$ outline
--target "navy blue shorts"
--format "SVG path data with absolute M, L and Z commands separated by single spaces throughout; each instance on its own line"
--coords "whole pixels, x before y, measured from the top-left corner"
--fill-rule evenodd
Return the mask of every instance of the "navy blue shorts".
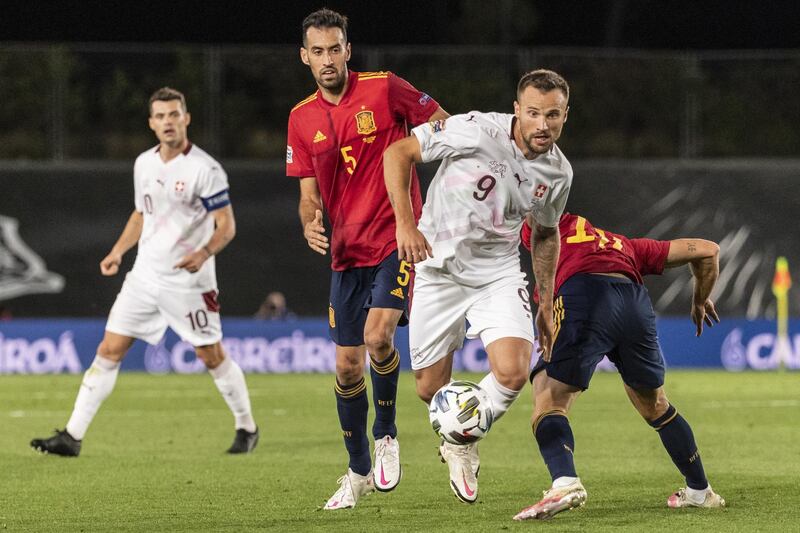
M 364 331 L 368 310 L 372 308 L 384 308 L 404 310 L 399 325 L 403 326 L 407 324 L 407 307 L 408 291 L 412 283 L 413 273 L 413 265 L 399 260 L 395 250 L 379 264 L 372 267 L 362 267 L 332 272 L 329 311 L 329 335 L 337 346 L 358 346 L 364 344 Z
M 555 341 L 551 360 L 548 364 L 540 357 L 531 374 L 531 381 L 536 373 L 544 369 L 549 376 L 561 382 L 586 390 L 596 366 L 606 355 L 616 366 L 624 382 L 633 389 L 656 389 L 664 384 L 665 366 L 657 335 L 654 311 L 646 288 L 628 279 L 594 274 L 579 274 L 571 277 L 560 288 L 554 304 Z

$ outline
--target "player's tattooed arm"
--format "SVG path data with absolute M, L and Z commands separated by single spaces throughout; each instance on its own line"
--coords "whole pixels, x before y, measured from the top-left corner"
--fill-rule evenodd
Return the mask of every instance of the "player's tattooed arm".
M 105 276 L 112 276 L 118 273 L 123 255 L 137 243 L 141 235 L 143 224 L 143 216 L 141 212 L 134 210 L 130 216 L 122 233 L 107 256 L 101 260 L 100 265 L 101 274 Z
M 539 344 L 539 351 L 545 361 L 549 361 L 552 353 L 553 337 L 553 296 L 555 281 L 555 274 L 560 251 L 560 237 L 558 227 L 546 227 L 537 223 L 530 215 L 527 220 L 533 229 L 531 239 L 533 268 L 539 295 L 539 306 L 536 318 L 536 326 Z
M 696 336 L 701 336 L 704 324 L 712 327 L 714 322 L 719 323 L 720 320 L 713 301 L 709 298 L 719 275 L 719 246 L 714 242 L 702 239 L 677 239 L 671 241 L 665 268 L 672 268 L 688 264 L 694 280 L 691 316 L 696 328 Z
M 384 177 L 388 196 L 395 214 L 396 224 L 396 236 L 398 255 L 399 259 L 412 263 L 424 261 L 428 257 L 433 257 L 432 248 L 422 233 L 417 229 L 411 202 L 410 190 L 412 165 L 422 160 L 420 143 L 414 134 L 406 138 L 395 142 L 384 152 Z
M 302 226 L 304 235 L 310 248 L 321 255 L 326 255 L 326 251 L 329 247 L 328 237 L 324 235 L 325 231 L 322 215 L 323 215 L 323 207 L 318 184 L 315 177 L 307 177 L 300 179 L 300 187 L 301 193 L 298 211 Z
M 192 273 L 197 272 L 210 257 L 217 254 L 224 249 L 231 240 L 235 237 L 236 231 L 235 219 L 231 205 L 227 205 L 211 212 L 215 222 L 215 229 L 209 241 L 199 249 L 192 252 L 184 256 L 173 268 L 184 269 Z

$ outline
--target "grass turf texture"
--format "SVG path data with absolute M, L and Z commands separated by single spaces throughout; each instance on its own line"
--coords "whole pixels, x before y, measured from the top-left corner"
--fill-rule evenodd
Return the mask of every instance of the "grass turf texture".
M 322 511 L 321 506 L 333 492 L 348 463 L 338 427 L 331 375 L 248 375 L 254 410 L 263 436 L 254 455 L 229 457 L 223 453 L 233 438 L 232 418 L 208 376 L 120 374 L 116 389 L 95 418 L 78 459 L 38 455 L 27 447 L 31 438 L 49 435 L 52 427 L 64 428 L 81 376 L 0 376 L 0 530 L 71 531 L 192 531 L 196 530 L 355 531 L 459 531 L 537 530 L 560 531 L 788 531 L 800 524 L 800 373 L 741 373 L 675 371 L 668 373 L 667 394 L 692 425 L 713 487 L 727 499 L 727 510 L 671 510 L 664 505 L 670 493 L 684 484 L 653 430 L 641 420 L 630 405 L 616 374 L 596 374 L 591 389 L 580 398 L 570 416 L 576 439 L 576 463 L 589 495 L 585 508 L 563 513 L 548 523 L 511 521 L 513 514 L 537 500 L 550 481 L 530 432 L 530 387 L 481 444 L 480 499 L 472 506 L 458 502 L 449 489 L 446 466 L 439 462 L 426 410 L 414 394 L 411 374 L 401 374 L 398 421 L 404 477 L 394 493 L 367 495 L 354 510 Z

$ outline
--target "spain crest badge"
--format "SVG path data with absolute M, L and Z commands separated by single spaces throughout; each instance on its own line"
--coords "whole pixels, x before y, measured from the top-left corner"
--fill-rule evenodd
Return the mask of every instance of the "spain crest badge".
M 355 116 L 358 134 L 363 135 L 367 135 L 376 131 L 377 129 L 374 118 L 373 111 L 365 110 L 357 113 Z

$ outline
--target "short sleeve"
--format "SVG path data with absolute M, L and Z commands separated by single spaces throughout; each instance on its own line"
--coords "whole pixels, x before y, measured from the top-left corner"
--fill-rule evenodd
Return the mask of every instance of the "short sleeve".
M 658 275 L 663 273 L 669 251 L 670 243 L 669 241 L 656 240 L 643 238 L 637 239 L 630 239 L 629 242 L 634 253 L 638 271 L 642 276 L 649 275 Z
M 137 158 L 134 164 L 134 202 L 136 211 L 142 213 L 144 210 L 144 201 L 142 188 L 141 183 L 141 166 L 140 159 Z
M 292 177 L 311 177 L 316 175 L 311 154 L 307 151 L 305 144 L 302 140 L 296 113 L 292 113 L 289 118 L 288 129 L 286 153 L 286 175 Z
M 420 144 L 422 161 L 427 162 L 458 156 L 469 155 L 475 152 L 479 146 L 482 130 L 478 123 L 470 119 L 471 115 L 456 115 L 448 118 L 431 122 L 416 127 L 411 131 L 417 138 Z
M 558 226 L 559 220 L 565 209 L 570 189 L 571 179 L 566 181 L 553 191 L 547 201 L 539 207 L 532 210 L 532 214 L 539 225 L 552 228 Z
M 391 73 L 388 78 L 389 94 L 389 101 L 393 115 L 414 125 L 418 125 L 428 121 L 433 114 L 440 106 L 432 97 L 425 93 L 418 90 L 408 82 L 402 78 Z
M 223 168 L 217 162 L 201 170 L 199 176 L 197 193 L 207 211 L 212 211 L 226 206 L 230 204 L 229 187 L 227 175 Z

